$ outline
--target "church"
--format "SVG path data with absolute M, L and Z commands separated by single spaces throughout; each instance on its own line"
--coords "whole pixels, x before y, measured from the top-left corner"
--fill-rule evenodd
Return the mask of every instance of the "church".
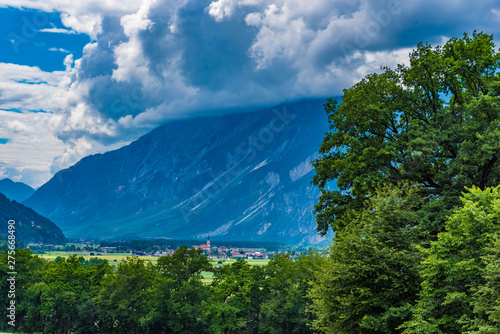
M 196 246 L 193 247 L 197 249 L 199 249 L 200 248 L 206 252 L 210 252 L 211 247 L 209 235 L 207 238 L 207 243 L 202 245 Z

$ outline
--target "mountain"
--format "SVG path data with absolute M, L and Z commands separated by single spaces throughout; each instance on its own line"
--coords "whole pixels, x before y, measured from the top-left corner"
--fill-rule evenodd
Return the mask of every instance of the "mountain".
M 249 240 L 276 241 L 292 244 L 314 244 L 324 240 L 317 235 L 312 210 L 320 192 L 310 184 L 314 172 L 309 162 L 316 156 L 324 134 L 328 128 L 326 115 L 323 110 L 323 99 L 286 104 L 259 111 L 171 122 L 159 127 L 129 145 L 114 151 L 86 157 L 70 168 L 59 172 L 48 182 L 38 189 L 24 204 L 51 218 L 71 238 L 82 237 L 108 239 L 141 238 L 162 238 L 187 239 L 213 237 L 222 240 Z
M 15 220 L 15 235 L 17 240 L 22 240 L 26 242 L 39 242 L 53 244 L 61 244 L 67 241 L 60 228 L 48 219 L 41 216 L 31 209 L 15 201 L 11 201 L 4 195 L 0 193 L 0 235 L 7 235 L 8 229 L 8 220 Z
M 8 198 L 11 200 L 14 200 L 20 203 L 32 196 L 35 190 L 29 186 L 21 182 L 15 182 L 7 178 L 0 180 L 0 193 L 4 194 Z

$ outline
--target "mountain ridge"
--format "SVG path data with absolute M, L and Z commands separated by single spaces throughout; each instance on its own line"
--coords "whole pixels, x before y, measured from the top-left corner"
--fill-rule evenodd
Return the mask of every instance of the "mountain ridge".
M 59 172 L 24 203 L 45 214 L 60 226 L 69 237 L 95 237 L 106 239 L 148 237 L 188 238 L 204 238 L 209 235 L 229 239 L 282 241 L 288 243 L 314 244 L 323 240 L 315 231 L 316 225 L 311 211 L 319 193 L 310 183 L 312 168 L 309 163 L 316 155 L 324 133 L 328 128 L 321 99 L 286 104 L 260 111 L 171 122 L 157 128 L 128 145 L 117 150 L 86 157 L 70 168 Z
M 0 193 L 4 194 L 8 198 L 11 200 L 15 200 L 16 202 L 20 203 L 24 201 L 33 195 L 35 191 L 33 188 L 28 185 L 21 182 L 15 182 L 8 178 L 0 180 Z
M 10 201 L 4 194 L 0 193 L 0 234 L 4 235 L 8 235 L 8 223 L 11 219 L 15 221 L 15 233 L 16 239 L 22 240 L 25 242 L 62 244 L 67 241 L 60 228 L 47 218 L 40 215 L 33 210 L 15 201 Z

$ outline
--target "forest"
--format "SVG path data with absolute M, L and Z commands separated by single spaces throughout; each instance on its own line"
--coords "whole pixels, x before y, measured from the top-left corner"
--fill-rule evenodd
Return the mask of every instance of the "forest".
M 330 128 L 321 144 L 319 157 L 313 162 L 315 173 L 312 182 L 322 193 L 314 209 L 320 234 L 336 233 L 332 244 L 326 252 L 312 251 L 293 260 L 286 254 L 277 255 L 265 266 L 252 266 L 243 260 L 214 269 L 200 250 L 181 247 L 172 255 L 161 257 L 155 266 L 135 256 L 120 264 L 114 273 L 107 262 L 73 257 L 46 262 L 26 249 L 16 249 L 16 332 L 71 333 L 421 333 L 499 333 L 500 322 L 500 53 L 496 51 L 492 35 L 475 32 L 434 47 L 423 42 L 410 54 L 409 64 L 371 74 L 344 92 L 341 103 L 331 99 L 324 103 Z M 7 312 L 9 299 L 5 293 L 0 296 L 0 327 L 9 330 Z M 0 255 L 1 290 L 8 291 L 7 252 Z M 203 271 L 214 271 L 212 284 L 202 284 L 201 275 Z
M 72 333 L 292 333 L 312 333 L 310 326 L 313 316 L 307 309 L 311 299 L 306 296 L 310 282 L 314 280 L 314 273 L 324 260 L 318 252 L 311 252 L 294 261 L 290 260 L 287 254 L 276 255 L 266 266 L 252 266 L 243 260 L 214 270 L 202 250 L 182 246 L 172 255 L 160 257 L 156 265 L 133 256 L 120 264 L 115 273 L 106 261 L 96 258 L 88 260 L 74 256 L 59 258 L 55 261 L 45 261 L 25 249 L 16 251 L 16 302 L 15 332 Z M 215 270 L 211 285 L 201 283 L 201 272 Z M 1 328 L 9 329 L 5 306 L 2 310 Z M 2 273 L 8 272 L 6 254 L 1 254 Z M 7 291 L 8 278 L 3 275 L 1 291 Z M 8 305 L 9 301 L 7 294 L 2 294 L 0 301 L 2 305 Z

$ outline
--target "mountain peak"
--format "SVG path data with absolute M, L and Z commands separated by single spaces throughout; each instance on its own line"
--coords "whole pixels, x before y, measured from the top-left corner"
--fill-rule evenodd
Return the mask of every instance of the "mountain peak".
M 4 194 L 0 193 L 0 227 L 3 235 L 7 234 L 8 228 L 8 220 L 15 220 L 16 239 L 17 238 L 26 242 L 37 242 L 59 244 L 66 242 L 66 239 L 61 230 L 50 220 L 38 214 L 31 209 L 15 201 L 10 201 Z
M 7 178 L 0 180 L 0 193 L 4 194 L 5 196 L 11 200 L 14 200 L 18 202 L 22 202 L 29 198 L 35 191 L 34 189 L 27 185 L 21 182 L 15 182 L 10 179 Z
M 39 189 L 26 203 L 57 223 L 69 237 L 110 238 L 203 238 L 207 235 L 215 236 L 219 239 L 277 241 L 293 244 L 307 244 L 319 242 L 312 210 L 319 193 L 310 183 L 312 170 L 309 162 L 317 152 L 324 133 L 329 128 L 320 99 L 286 104 L 254 112 L 179 121 L 164 124 L 125 147 L 100 155 L 86 157 L 74 166 L 59 173 Z

